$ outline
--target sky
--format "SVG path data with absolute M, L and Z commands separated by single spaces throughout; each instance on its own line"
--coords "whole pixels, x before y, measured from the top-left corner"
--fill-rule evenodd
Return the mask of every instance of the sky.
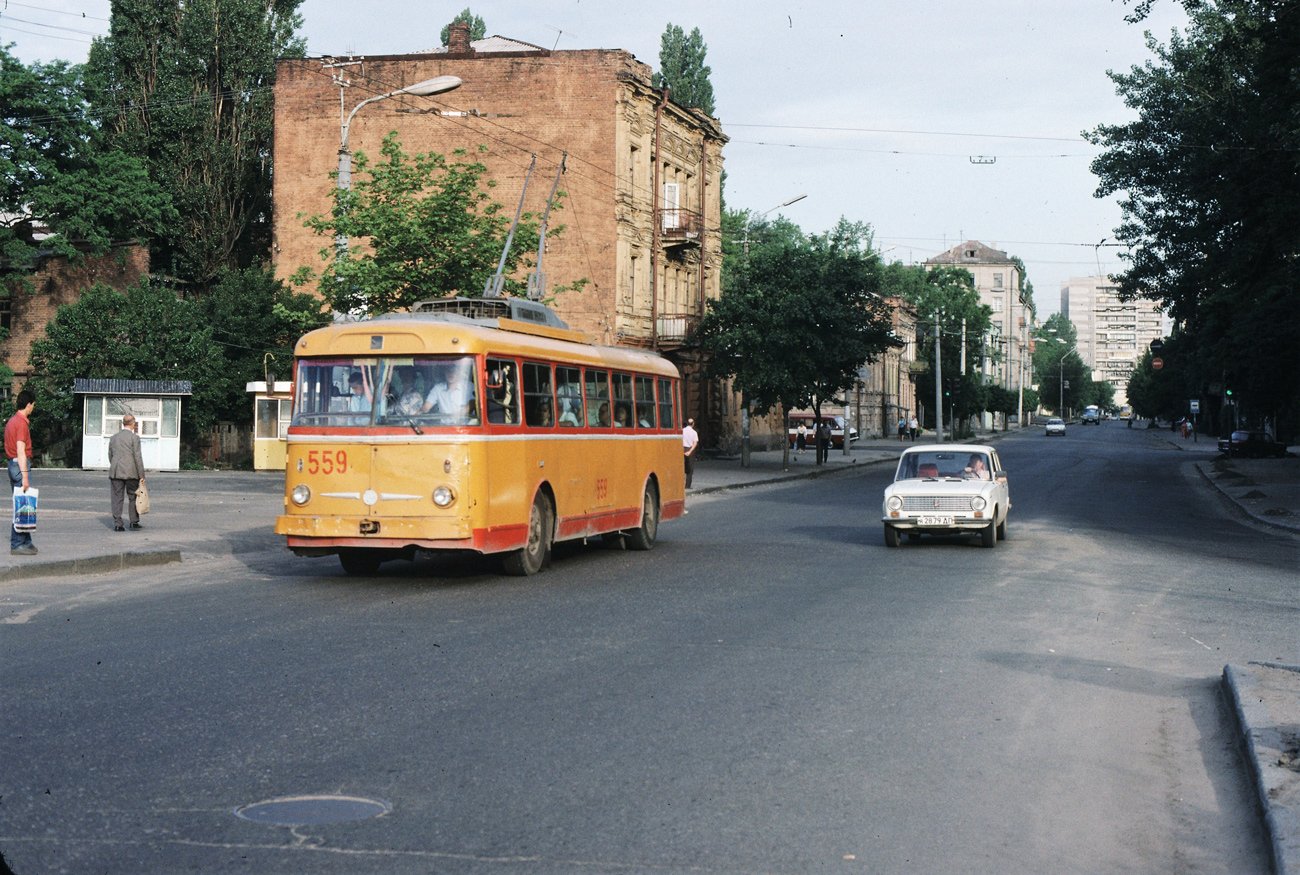
M 424 0 L 368 0 L 363 4 L 307 0 L 299 7 L 309 56 L 419 53 L 439 44 L 440 29 L 467 5 L 486 22 L 486 31 L 552 49 L 624 49 L 657 70 L 661 35 L 669 24 L 699 29 L 705 41 L 718 117 L 730 141 L 724 150 L 727 207 L 789 218 L 807 233 L 825 232 L 842 217 L 872 225 L 875 245 L 887 260 L 917 264 L 969 238 L 1023 258 L 1041 321 L 1059 308 L 1059 288 L 1068 278 L 1105 275 L 1123 270 L 1113 230 L 1122 219 L 1117 196 L 1098 200 L 1090 163 L 1097 153 L 1080 132 L 1133 118 L 1107 75 L 1150 60 L 1144 30 L 1163 42 L 1186 20 L 1175 0 L 1157 0 L 1151 17 L 1138 26 L 1124 22 L 1132 4 L 1119 0 L 982 0 L 747 0 L 664 0 L 651 4 L 609 0 L 456 0 L 444 6 Z M 0 0 L 0 38 L 21 61 L 85 60 L 92 37 L 108 32 L 109 0 Z

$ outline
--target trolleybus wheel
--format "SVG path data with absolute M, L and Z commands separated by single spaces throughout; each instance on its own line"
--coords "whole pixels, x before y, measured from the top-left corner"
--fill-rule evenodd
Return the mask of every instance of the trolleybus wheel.
M 551 505 L 545 496 L 539 493 L 535 498 L 530 511 L 528 527 L 528 539 L 526 545 L 519 549 L 505 554 L 503 558 L 504 569 L 509 574 L 517 576 L 529 576 L 541 570 L 549 557 L 553 529 Z
M 652 483 L 647 485 L 643 498 L 641 525 L 627 534 L 625 542 L 628 549 L 637 550 L 650 550 L 656 543 L 660 512 L 657 489 Z
M 370 549 L 359 548 L 339 550 L 339 558 L 343 569 L 350 575 L 373 575 L 378 569 L 382 560 L 378 552 Z

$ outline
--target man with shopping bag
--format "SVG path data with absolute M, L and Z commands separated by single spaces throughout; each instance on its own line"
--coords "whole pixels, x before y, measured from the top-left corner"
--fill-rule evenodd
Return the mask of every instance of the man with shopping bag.
M 136 418 L 128 412 L 123 416 L 120 430 L 110 439 L 108 447 L 109 473 L 111 488 L 111 507 L 115 532 L 126 531 L 122 514 L 123 498 L 127 498 L 129 525 L 132 530 L 142 529 L 137 503 L 137 492 L 145 482 L 145 468 L 142 460 L 140 440 L 136 432 Z
M 4 442 L 10 480 L 15 492 L 26 494 L 30 489 L 31 442 L 30 429 L 30 417 L 34 409 L 34 394 L 26 388 L 19 393 L 16 402 L 16 412 L 5 425 Z M 14 524 L 11 529 L 11 555 L 33 555 L 38 553 L 29 530 L 21 530 Z

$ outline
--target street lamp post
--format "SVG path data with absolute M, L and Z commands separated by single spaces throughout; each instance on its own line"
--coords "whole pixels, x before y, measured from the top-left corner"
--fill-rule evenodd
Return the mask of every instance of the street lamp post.
M 1062 356 L 1058 363 L 1059 372 L 1058 377 L 1058 387 L 1059 393 L 1057 414 L 1064 420 L 1065 418 L 1064 412 L 1063 391 L 1064 387 L 1063 372 L 1063 364 L 1065 360 L 1072 353 L 1077 351 L 1076 346 L 1071 346 Z
M 741 467 L 749 467 L 751 462 L 751 432 L 749 412 L 749 400 L 742 391 L 741 418 L 741 430 L 742 434 L 741 453 Z M 749 231 L 753 223 L 774 211 L 790 205 L 806 198 L 807 194 L 800 194 L 761 213 L 753 219 L 747 219 L 745 227 L 745 236 L 743 242 L 744 255 L 748 260 L 749 248 Z M 782 432 L 781 438 L 784 443 L 788 445 L 788 430 L 784 421 L 781 425 Z M 846 424 L 846 443 L 847 441 L 847 422 Z
M 350 126 L 354 118 L 363 107 L 379 101 L 401 95 L 428 96 L 449 91 L 459 87 L 463 83 L 459 77 L 449 75 L 431 78 L 400 89 L 367 98 L 356 105 L 341 123 L 340 142 L 338 154 L 337 190 L 348 190 L 350 186 L 351 156 L 349 149 Z M 336 251 L 341 255 L 346 252 L 348 245 L 348 236 L 340 234 L 336 238 Z

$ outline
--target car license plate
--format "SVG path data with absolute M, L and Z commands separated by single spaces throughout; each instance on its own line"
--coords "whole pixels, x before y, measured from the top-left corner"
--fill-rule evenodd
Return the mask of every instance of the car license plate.
M 925 515 L 918 517 L 917 522 L 919 526 L 952 526 L 954 522 L 954 516 Z

